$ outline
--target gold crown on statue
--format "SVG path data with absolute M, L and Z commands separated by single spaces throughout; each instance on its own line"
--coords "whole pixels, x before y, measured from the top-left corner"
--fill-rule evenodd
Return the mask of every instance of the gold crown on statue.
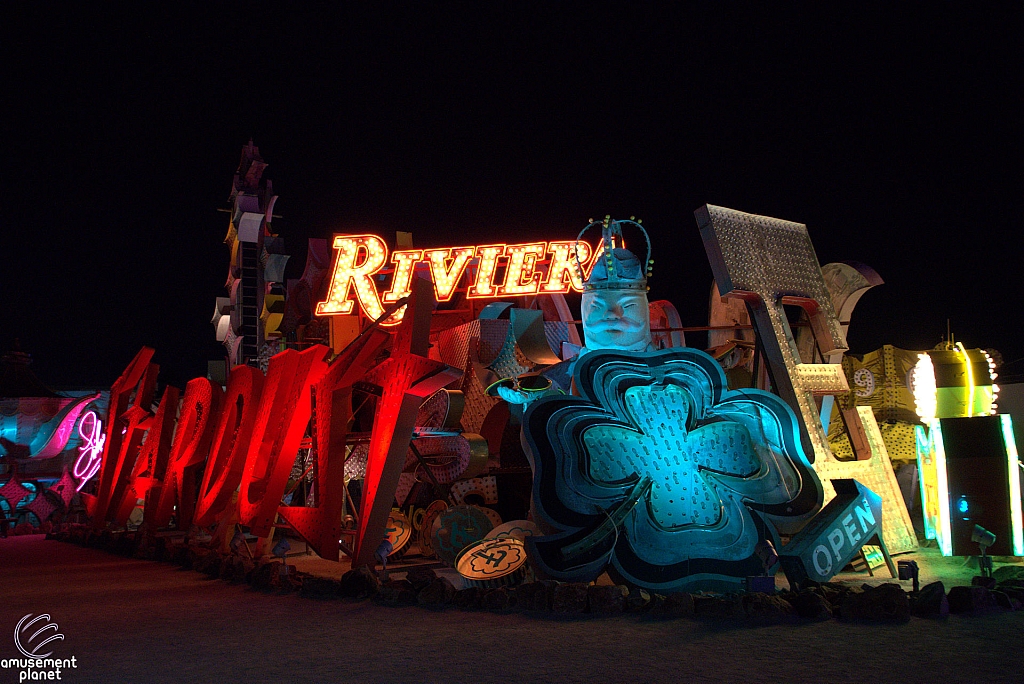
M 584 282 L 584 291 L 607 290 L 635 290 L 648 291 L 647 278 L 651 276 L 654 262 L 651 256 L 651 243 L 648 233 L 639 220 L 632 217 L 628 220 L 612 220 L 610 215 L 599 221 L 592 220 L 578 235 L 577 244 L 585 233 L 600 225 L 602 234 L 602 253 L 596 256 L 590 275 Z M 638 257 L 626 248 L 622 230 L 624 226 L 635 226 L 642 233 L 647 244 L 647 253 L 645 263 L 641 263 Z M 579 261 L 579 253 L 577 249 L 576 254 L 576 266 L 577 274 L 582 281 L 583 268 Z

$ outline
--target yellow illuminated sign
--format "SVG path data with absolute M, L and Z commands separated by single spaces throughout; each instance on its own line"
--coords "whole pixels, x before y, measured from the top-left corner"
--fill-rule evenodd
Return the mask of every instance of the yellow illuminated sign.
M 918 416 L 927 424 L 935 418 L 969 417 L 997 414 L 997 398 L 999 389 L 995 382 L 997 376 L 994 363 L 987 353 L 981 349 L 968 350 L 959 342 L 946 349 L 921 353 L 913 372 L 913 388 Z M 987 367 L 981 365 L 982 359 Z
M 333 245 L 335 256 L 330 286 L 325 300 L 317 304 L 316 315 L 352 315 L 357 302 L 363 314 L 374 320 L 384 313 L 383 304 L 393 303 L 408 295 L 417 270 L 427 271 L 434 288 L 436 301 L 450 301 L 464 276 L 468 279 L 467 298 L 477 299 L 544 294 L 562 294 L 583 289 L 583 282 L 591 267 L 595 252 L 588 243 L 577 240 L 454 247 L 424 250 L 408 249 L 391 252 L 391 268 L 387 268 L 389 250 L 383 239 L 375 235 L 335 235 Z M 389 272 L 391 276 L 391 287 L 381 294 L 378 290 L 382 277 Z M 404 313 L 404 307 L 389 318 L 383 325 L 397 325 Z M 495 283 L 503 264 L 504 275 Z
M 916 426 L 919 473 L 923 508 L 923 519 L 926 538 L 936 540 L 941 553 L 945 556 L 952 555 L 952 531 L 949 490 L 945 451 L 941 426 L 939 419 L 932 419 L 928 428 Z M 1024 516 L 1022 505 L 1018 458 L 1011 417 L 1000 413 L 999 418 L 1007 464 L 1007 485 L 1009 494 L 1012 550 L 1015 556 L 1024 556 Z
M 1008 479 L 1011 509 L 1011 523 L 1013 551 L 1015 556 L 1024 556 L 1024 511 L 1022 511 L 1022 505 L 1020 479 L 1018 471 L 1019 462 L 1011 416 L 1007 414 L 1000 414 L 1001 426 L 1008 464 Z

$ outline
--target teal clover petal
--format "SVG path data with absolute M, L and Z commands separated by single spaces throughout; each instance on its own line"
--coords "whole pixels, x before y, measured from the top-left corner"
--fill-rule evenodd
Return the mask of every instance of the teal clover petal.
M 524 434 L 534 469 L 534 514 L 556 533 L 527 541 L 534 562 L 545 573 L 561 579 L 591 580 L 606 567 L 624 581 L 663 592 L 701 587 L 734 587 L 748 576 L 765 572 L 757 551 L 766 541 L 778 545 L 778 528 L 789 528 L 813 515 L 821 506 L 822 488 L 802 449 L 797 416 L 779 397 L 759 390 L 728 391 L 724 374 L 712 357 L 696 349 L 671 349 L 652 353 L 597 351 L 586 354 L 576 364 L 573 376 L 581 397 L 546 397 L 534 403 L 524 415 Z

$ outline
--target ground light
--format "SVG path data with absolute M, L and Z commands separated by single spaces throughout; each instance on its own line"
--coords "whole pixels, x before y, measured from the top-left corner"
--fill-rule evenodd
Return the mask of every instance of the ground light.
M 898 576 L 901 581 L 913 580 L 913 592 L 916 594 L 919 590 L 919 567 L 917 562 L 912 560 L 900 560 L 898 563 Z
M 983 577 L 992 577 L 992 558 L 987 555 L 987 549 L 996 542 L 996 535 L 981 526 L 976 524 L 973 529 L 971 540 L 979 545 L 980 550 L 979 565 L 979 571 Z

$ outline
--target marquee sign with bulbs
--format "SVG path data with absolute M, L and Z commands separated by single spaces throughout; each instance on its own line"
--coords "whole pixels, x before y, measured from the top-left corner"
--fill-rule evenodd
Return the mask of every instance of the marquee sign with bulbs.
M 385 307 L 409 295 L 416 270 L 426 271 L 432 283 L 436 302 L 450 302 L 461 285 L 468 299 L 485 299 L 543 294 L 550 295 L 582 291 L 584 281 L 593 265 L 593 257 L 601 252 L 600 246 L 595 250 L 587 242 L 574 240 L 416 249 L 398 249 L 390 253 L 385 241 L 375 234 L 335 235 L 333 243 L 335 255 L 327 298 L 316 306 L 316 315 L 350 315 L 356 313 L 356 304 L 363 314 L 374 321 L 381 316 Z M 403 308 L 385 321 L 383 325 L 397 325 L 405 314 Z M 389 272 L 391 276 L 389 289 L 381 290 L 382 281 Z

